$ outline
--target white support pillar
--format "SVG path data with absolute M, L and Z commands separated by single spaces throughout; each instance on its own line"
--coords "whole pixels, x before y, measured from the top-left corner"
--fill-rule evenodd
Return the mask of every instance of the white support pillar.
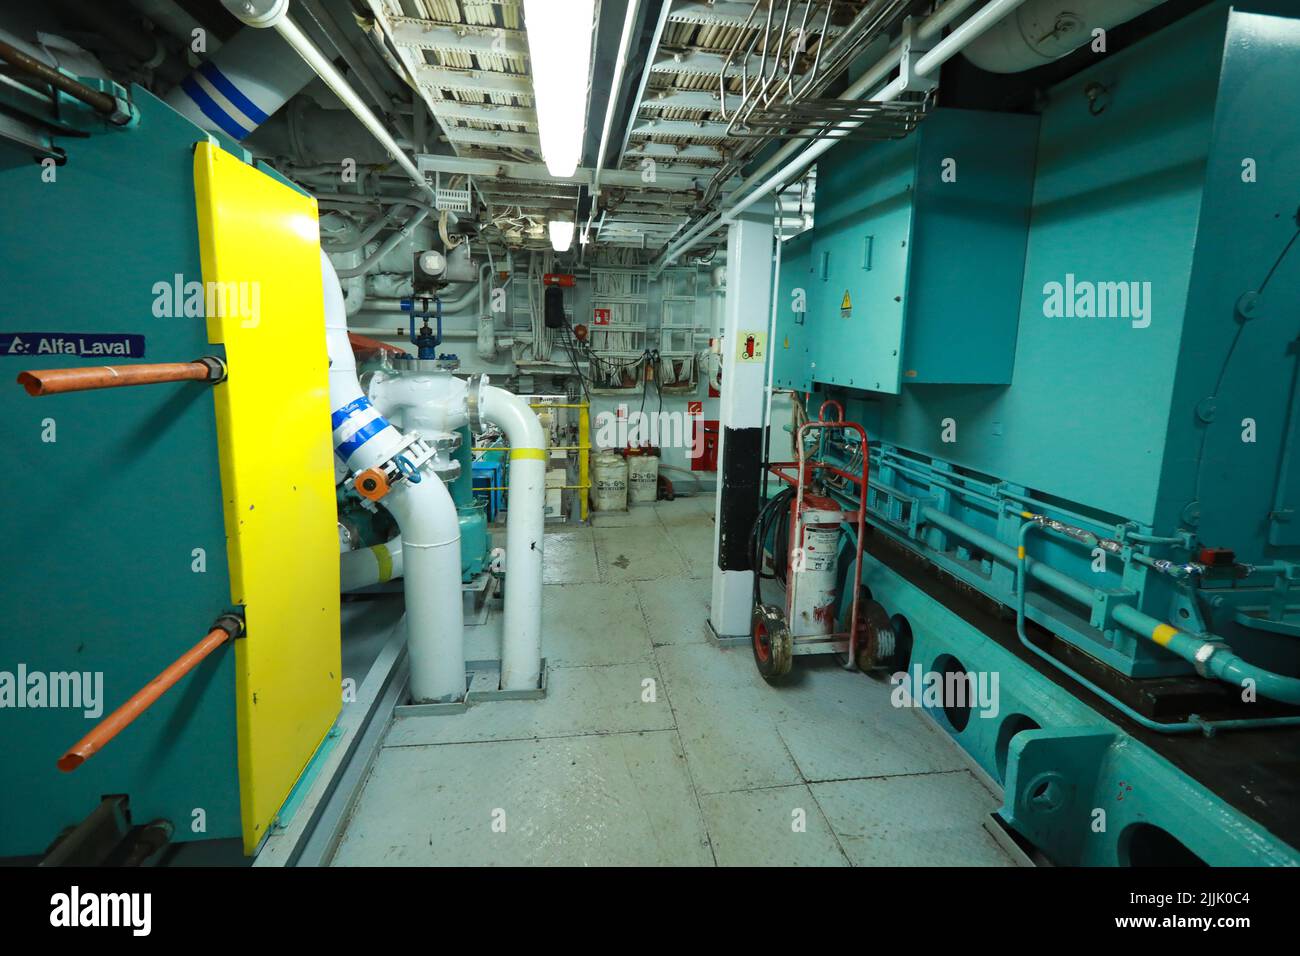
M 764 445 L 763 438 L 769 319 L 770 315 L 774 233 L 772 215 L 746 212 L 731 223 L 728 230 L 726 292 L 723 334 L 722 386 L 719 411 L 720 442 L 710 623 L 718 637 L 742 637 L 750 634 L 754 573 L 748 551 L 749 536 L 758 513 Z M 753 335 L 754 356 L 742 359 L 741 352 Z

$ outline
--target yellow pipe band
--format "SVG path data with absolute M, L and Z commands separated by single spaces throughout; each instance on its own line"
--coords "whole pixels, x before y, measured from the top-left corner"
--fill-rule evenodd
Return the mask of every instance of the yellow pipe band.
M 512 448 L 510 452 L 510 460 L 545 460 L 547 455 L 546 451 L 542 449 L 532 448 Z
M 1177 629 L 1167 624 L 1159 624 L 1153 631 L 1150 636 L 1153 641 L 1162 646 L 1167 646 L 1175 635 L 1178 633 Z
M 393 565 L 392 556 L 386 545 L 381 544 L 370 547 L 370 549 L 375 556 L 378 566 L 378 579 L 380 583 L 390 581 L 392 577 Z

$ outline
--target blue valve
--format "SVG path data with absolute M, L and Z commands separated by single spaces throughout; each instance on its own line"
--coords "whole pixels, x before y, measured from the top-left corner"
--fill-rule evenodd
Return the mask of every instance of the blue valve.
M 434 309 L 431 313 L 428 308 L 429 298 L 421 298 L 425 309 L 417 311 L 413 299 L 402 299 L 401 310 L 410 312 L 410 342 L 417 347 L 417 356 L 420 360 L 437 358 L 437 347 L 442 340 L 442 307 L 441 298 L 433 297 Z M 417 318 L 424 318 L 424 324 L 417 334 L 415 323 Z M 436 319 L 436 332 L 429 325 L 429 318 Z
M 394 457 L 394 461 L 402 475 L 412 483 L 419 483 L 422 479 L 418 469 L 403 455 L 400 454 Z

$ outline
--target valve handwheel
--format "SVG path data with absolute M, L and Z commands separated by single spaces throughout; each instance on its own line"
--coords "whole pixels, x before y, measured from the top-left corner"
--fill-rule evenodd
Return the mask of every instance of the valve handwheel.
M 754 658 L 760 674 L 769 682 L 775 682 L 790 672 L 792 664 L 792 638 L 781 610 L 771 605 L 758 604 L 753 608 L 751 628 L 751 644 Z

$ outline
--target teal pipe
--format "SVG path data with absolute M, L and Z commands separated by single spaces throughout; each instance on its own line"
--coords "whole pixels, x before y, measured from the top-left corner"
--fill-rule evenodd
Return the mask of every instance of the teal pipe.
M 1015 566 L 1017 562 L 1016 552 L 993 536 L 983 533 L 948 515 L 925 506 L 921 513 L 921 521 L 936 525 L 973 544 L 1001 561 L 1004 565 Z M 1029 572 L 1035 579 L 1089 607 L 1094 603 L 1094 592 L 1092 588 L 1051 567 L 1035 562 Z
M 1027 520 L 1019 529 L 1016 565 L 1017 614 L 1017 634 L 1023 646 L 1074 680 L 1142 726 L 1154 731 L 1167 734 L 1202 732 L 1209 736 L 1220 730 L 1244 729 L 1262 727 L 1300 725 L 1300 717 L 1289 717 L 1204 721 L 1193 715 L 1191 720 L 1171 723 L 1160 723 L 1142 715 L 1114 696 L 1029 641 L 1026 629 L 1027 569 L 1028 562 L 1026 544 L 1028 533 L 1039 525 Z
M 1188 635 L 1130 606 L 1122 605 L 1114 610 L 1115 620 L 1138 635 L 1150 639 L 1195 665 L 1197 652 L 1206 644 L 1217 645 L 1207 664 L 1208 673 L 1217 679 L 1240 686 L 1241 680 L 1252 679 L 1261 696 L 1284 703 L 1300 705 L 1300 679 L 1275 674 L 1250 664 L 1232 652 L 1217 638 L 1207 641 Z M 982 549 L 1006 565 L 1019 568 L 1022 563 L 1017 553 L 997 539 L 941 512 L 925 506 L 920 514 L 922 520 L 947 530 Z M 1040 562 L 1033 562 L 1025 571 L 1028 575 L 1087 607 L 1093 606 L 1096 592 L 1090 587 Z M 1224 721 L 1215 725 L 1225 729 L 1234 726 L 1272 726 L 1300 722 L 1300 718 L 1262 718 L 1244 722 Z M 1026 522 L 1020 529 L 1023 537 L 1025 527 L 1034 527 L 1034 522 Z M 1086 686 L 1088 682 L 1072 674 Z

